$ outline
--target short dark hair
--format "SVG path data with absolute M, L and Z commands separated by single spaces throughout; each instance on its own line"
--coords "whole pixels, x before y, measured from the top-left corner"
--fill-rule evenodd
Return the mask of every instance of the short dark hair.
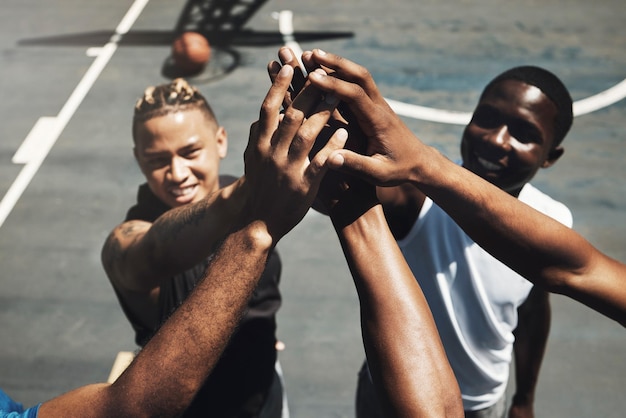
M 530 85 L 537 87 L 554 103 L 557 108 L 553 148 L 559 145 L 562 141 L 571 127 L 573 120 L 573 102 L 568 90 L 560 79 L 548 70 L 534 66 L 520 66 L 508 70 L 502 73 L 489 82 L 481 95 L 481 100 L 491 87 L 500 82 L 506 80 L 517 80 Z
M 177 78 L 168 83 L 155 86 L 151 86 L 146 88 L 142 97 L 135 104 L 132 127 L 133 140 L 136 141 L 136 127 L 138 123 L 143 122 L 155 117 L 161 116 L 175 112 L 196 109 L 201 110 L 209 119 L 217 124 L 217 119 L 213 111 L 205 97 L 199 92 L 197 88 L 191 85 L 184 78 Z

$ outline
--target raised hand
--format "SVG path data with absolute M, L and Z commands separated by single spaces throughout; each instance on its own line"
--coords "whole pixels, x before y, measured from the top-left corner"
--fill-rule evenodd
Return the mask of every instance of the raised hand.
M 326 159 L 331 152 L 342 148 L 347 138 L 346 131 L 337 130 L 310 161 L 309 154 L 321 130 L 325 127 L 329 117 L 337 104 L 337 100 L 325 100 L 318 89 L 310 86 L 303 89 L 281 115 L 281 107 L 293 79 L 294 68 L 286 64 L 277 72 L 272 85 L 261 107 L 260 119 L 251 126 L 249 142 L 244 155 L 245 165 L 245 181 L 248 186 L 249 195 L 245 210 L 249 212 L 248 219 L 262 221 L 275 242 L 295 226 L 303 217 L 311 205 L 317 193 L 321 181 L 326 171 Z
M 326 174 L 316 200 L 313 204 L 314 209 L 324 214 L 331 214 L 335 223 L 344 224 L 351 219 L 355 219 L 365 210 L 377 202 L 374 189 L 356 178 L 339 172 L 333 171 Z M 311 54 L 303 55 L 303 63 L 306 70 L 302 69 L 300 63 L 292 51 L 286 47 L 279 49 L 278 55 L 280 62 L 274 61 L 269 64 L 268 71 L 271 80 L 275 81 L 276 77 L 282 66 L 290 66 L 294 68 L 294 77 L 283 102 L 283 106 L 288 106 L 291 102 L 292 95 L 299 92 L 306 86 L 310 84 L 305 77 L 306 73 L 317 72 L 324 75 L 326 71 L 320 71 L 321 67 L 311 58 Z M 366 141 L 356 121 L 351 122 L 350 111 L 343 103 L 337 105 L 345 107 L 340 111 L 336 109 L 328 121 L 328 126 L 321 131 L 311 152 L 309 157 L 314 158 L 318 151 L 324 147 L 332 133 L 339 129 L 346 129 L 349 133 L 346 147 L 356 151 L 362 152 L 362 144 Z M 333 101 L 335 96 L 329 93 L 325 99 Z M 349 204 L 337 205 L 341 202 L 351 201 Z M 336 207 L 342 210 L 332 210 Z
M 290 86 L 285 95 L 283 103 L 283 106 L 286 110 L 291 104 L 293 99 L 304 87 L 306 83 L 306 78 L 307 70 L 302 68 L 297 58 L 291 49 L 287 47 L 283 47 L 278 50 L 278 55 L 280 62 L 274 61 L 270 62 L 267 68 L 268 74 L 273 83 L 282 66 L 291 66 L 294 70 L 294 74 Z M 312 72 L 315 68 L 308 68 Z
M 327 94 L 333 95 L 347 104 L 350 111 L 350 115 L 343 114 L 351 125 L 354 121 L 359 126 L 365 141 L 361 144 L 364 148 L 358 152 L 353 152 L 354 147 L 350 146 L 345 149 L 332 154 L 328 162 L 331 167 L 357 175 L 376 185 L 383 186 L 397 185 L 415 179 L 416 174 L 413 169 L 416 158 L 429 148 L 422 144 L 388 105 L 367 69 L 344 58 L 317 49 L 303 53 L 303 62 L 315 62 L 327 71 L 310 73 L 308 77 L 309 82 Z

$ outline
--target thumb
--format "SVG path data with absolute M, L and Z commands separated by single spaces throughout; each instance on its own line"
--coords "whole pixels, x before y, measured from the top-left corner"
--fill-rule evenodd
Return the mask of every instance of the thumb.
M 363 155 L 347 149 L 342 149 L 334 152 L 328 157 L 327 162 L 329 168 L 355 176 L 364 180 L 374 185 L 378 185 L 381 181 L 378 168 L 379 162 L 374 158 Z

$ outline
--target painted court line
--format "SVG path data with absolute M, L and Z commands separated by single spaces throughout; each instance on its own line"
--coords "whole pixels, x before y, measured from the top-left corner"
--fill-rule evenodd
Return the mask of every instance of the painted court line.
M 471 120 L 472 112 L 465 112 L 440 109 L 427 107 L 405 103 L 390 99 L 385 99 L 398 115 L 426 121 L 458 125 L 466 125 Z M 574 116 L 578 116 L 590 113 L 611 105 L 625 98 L 626 98 L 626 78 L 624 80 L 612 87 L 602 92 L 584 99 L 579 100 L 573 103 L 573 108 Z M 279 30 L 283 38 L 284 44 L 292 49 L 300 61 L 302 50 L 294 38 L 293 13 L 287 9 L 273 15 L 279 20 Z
M 301 57 L 303 52 L 301 48 L 293 35 L 294 34 L 293 19 L 293 15 L 292 11 L 288 10 L 283 10 L 273 16 L 278 19 L 279 27 L 279 31 L 283 37 L 283 41 L 285 45 L 291 49 L 297 58 L 300 64 L 302 71 L 305 71 L 304 65 L 302 64 Z
M 576 101 L 573 105 L 574 116 L 578 116 L 590 113 L 611 105 L 625 98 L 626 98 L 626 78 L 619 83 L 612 87 L 602 92 L 590 97 Z
M 0 203 L 0 228 L 6 219 L 40 167 L 54 144 L 113 55 L 123 35 L 127 33 L 147 4 L 149 0 L 136 0 L 117 27 L 114 34 L 106 45 L 100 48 L 88 48 L 88 56 L 95 56 L 96 58 L 56 117 L 40 117 L 12 159 L 14 164 L 25 164 L 15 180 L 12 184 Z
M 470 121 L 472 114 L 471 112 L 459 112 L 433 108 L 405 103 L 390 99 L 385 99 L 391 107 L 398 115 L 427 121 L 449 124 L 460 125 L 465 125 Z
M 426 107 L 404 103 L 389 99 L 386 99 L 394 111 L 399 115 L 427 121 L 459 125 L 465 125 L 470 121 L 472 112 L 458 112 Z M 612 87 L 595 95 L 573 102 L 573 109 L 574 116 L 580 116 L 586 114 L 591 113 L 616 103 L 626 98 L 626 78 L 619 83 Z

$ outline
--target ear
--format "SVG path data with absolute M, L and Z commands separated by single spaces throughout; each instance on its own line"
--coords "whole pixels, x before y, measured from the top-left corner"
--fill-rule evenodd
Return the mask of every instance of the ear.
M 560 146 L 558 146 L 550 151 L 547 158 L 546 159 L 542 164 L 542 168 L 546 168 L 550 167 L 562 156 L 564 152 L 564 148 Z
M 216 136 L 216 141 L 218 149 L 218 154 L 221 159 L 225 158 L 227 154 L 228 144 L 227 133 L 224 127 L 220 126 L 217 131 Z

